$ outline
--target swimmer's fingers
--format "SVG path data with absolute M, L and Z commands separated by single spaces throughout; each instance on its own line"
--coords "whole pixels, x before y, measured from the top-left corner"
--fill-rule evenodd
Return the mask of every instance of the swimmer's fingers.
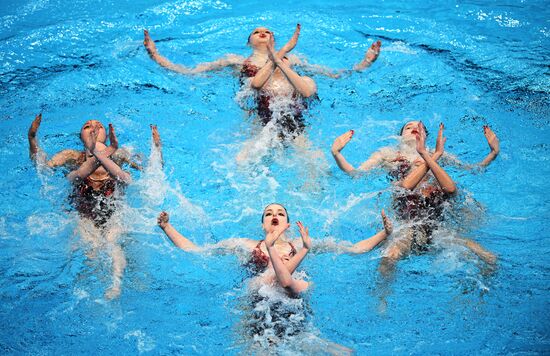
M 42 118 L 42 114 L 41 113 L 37 115 L 36 116 L 31 125 L 28 132 L 28 135 L 30 138 L 34 138 L 40 126 Z
M 386 233 L 388 236 L 392 234 L 393 230 L 393 225 L 391 221 L 386 215 L 384 210 L 382 209 L 381 213 L 383 225 L 384 225 L 384 229 Z

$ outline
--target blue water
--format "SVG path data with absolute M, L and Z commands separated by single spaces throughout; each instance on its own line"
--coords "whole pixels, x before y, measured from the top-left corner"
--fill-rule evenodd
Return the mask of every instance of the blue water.
M 381 228 L 377 211 L 390 205 L 389 183 L 382 173 L 351 180 L 336 167 L 329 152 L 333 139 L 350 128 L 357 132 L 344 153 L 355 166 L 380 147 L 395 144 L 395 135 L 407 119 L 422 119 L 433 134 L 441 120 L 447 125 L 447 150 L 469 163 L 479 161 L 487 151 L 481 125 L 490 124 L 501 140 L 501 154 L 485 172 L 449 171 L 461 189 L 461 217 L 441 237 L 468 236 L 499 256 L 496 273 L 486 275 L 481 264 L 464 250 L 441 243 L 432 252 L 400 261 L 385 313 L 380 313 L 377 295 L 380 250 L 358 257 L 325 254 L 307 257 L 302 268 L 315 286 L 305 299 L 311 310 L 307 329 L 311 334 L 355 349 L 360 354 L 546 354 L 550 352 L 549 323 L 550 287 L 547 179 L 549 172 L 550 11 L 546 1 L 415 1 L 323 2 L 312 1 L 271 3 L 207 1 L 3 1 L 0 7 L 0 163 L 5 173 L 0 190 L 0 346 L 3 353 L 68 354 L 80 353 L 237 354 L 245 351 L 239 326 L 247 316 L 243 306 L 247 277 L 235 256 L 189 256 L 173 247 L 156 226 L 156 216 L 163 208 L 171 212 L 174 225 L 200 245 L 229 237 L 261 238 L 260 211 L 274 200 L 287 205 L 292 221 L 303 220 L 315 238 L 358 241 Z M 185 66 L 216 59 L 229 52 L 247 56 L 246 37 L 258 24 L 272 28 L 280 44 L 291 35 L 297 21 L 303 25 L 296 51 L 313 62 L 335 68 L 349 68 L 361 58 L 371 42 L 379 38 L 384 44 L 380 58 L 368 71 L 337 80 L 315 75 L 320 99 L 307 111 L 309 150 L 275 145 L 245 168 L 236 165 L 235 156 L 257 128 L 240 108 L 238 83 L 229 70 L 193 77 L 170 73 L 151 61 L 142 46 L 142 29 L 148 27 L 162 54 Z M 61 173 L 38 172 L 28 158 L 26 132 L 33 117 L 41 111 L 44 117 L 39 133 L 40 146 L 51 155 L 61 149 L 82 147 L 77 134 L 84 120 L 95 119 L 116 125 L 120 143 L 142 154 L 147 171 L 134 174 L 134 184 L 127 190 L 123 216 L 124 232 L 120 240 L 128 260 L 121 298 L 107 302 L 102 295 L 109 282 L 110 261 L 104 254 L 90 260 L 76 228 L 77 215 L 66 204 L 69 187 Z M 163 138 L 165 166 L 162 170 L 150 155 L 149 123 L 156 123 Z M 277 352 L 297 353 L 291 346 L 284 345 Z

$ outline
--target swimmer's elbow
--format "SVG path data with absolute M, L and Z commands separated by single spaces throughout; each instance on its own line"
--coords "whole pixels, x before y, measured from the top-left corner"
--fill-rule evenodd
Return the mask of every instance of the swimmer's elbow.
M 132 183 L 132 179 L 131 175 L 125 172 L 124 172 L 118 177 L 117 177 L 119 182 L 123 183 L 124 184 L 128 185 Z
M 457 190 L 456 185 L 452 184 L 454 185 L 447 187 L 444 188 L 445 193 L 452 195 L 456 194 Z
M 309 98 L 315 95 L 316 94 L 316 90 L 314 89 L 307 89 L 302 92 L 302 96 L 305 98 Z

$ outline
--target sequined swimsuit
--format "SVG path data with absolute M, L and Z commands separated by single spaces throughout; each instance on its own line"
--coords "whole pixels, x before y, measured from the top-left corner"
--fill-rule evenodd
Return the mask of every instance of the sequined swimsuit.
M 427 249 L 427 244 L 431 243 L 431 234 L 437 228 L 438 222 L 443 219 L 443 209 L 445 201 L 450 197 L 437 185 L 429 185 L 418 191 L 413 191 L 394 196 L 393 202 L 393 206 L 399 218 L 407 222 L 411 222 L 415 225 L 412 250 L 417 251 L 423 251 Z M 392 179 L 399 180 L 404 179 L 410 170 L 412 165 L 406 158 L 399 156 L 394 161 L 398 165 L 388 173 Z
M 301 100 L 298 95 L 293 94 L 292 98 L 294 102 L 289 112 L 282 113 L 278 119 L 276 124 L 281 131 L 280 135 L 284 136 L 289 134 L 292 135 L 299 135 L 305 130 L 305 123 L 302 115 L 302 111 L 307 108 L 306 103 Z M 262 125 L 266 125 L 273 119 L 274 115 L 273 111 L 270 109 L 270 105 L 272 98 L 269 94 L 264 91 L 259 91 L 256 95 L 255 100 L 257 113 Z M 246 60 L 243 64 L 241 72 L 241 86 L 243 83 L 245 78 L 252 78 L 257 74 L 260 68 Z
M 93 189 L 93 183 L 88 177 L 75 185 L 72 193 L 69 198 L 72 204 L 82 217 L 92 220 L 97 227 L 103 227 L 116 210 L 114 194 L 117 185 L 115 180 L 111 178 L 104 181 L 99 189 Z

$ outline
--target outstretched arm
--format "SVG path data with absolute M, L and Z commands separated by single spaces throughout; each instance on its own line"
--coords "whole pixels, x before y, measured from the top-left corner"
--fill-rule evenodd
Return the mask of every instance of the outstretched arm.
M 187 252 L 200 252 L 201 248 L 188 239 L 182 235 L 171 225 L 169 221 L 169 214 L 163 211 L 158 216 L 157 222 L 160 227 L 164 232 L 176 246 L 183 250 Z
M 298 220 L 297 224 L 299 228 L 302 241 L 302 249 L 296 253 L 296 255 L 291 258 L 286 264 L 287 268 L 291 275 L 300 264 L 307 254 L 311 249 L 312 243 L 311 239 L 309 235 L 309 229 L 304 227 L 302 223 Z
M 159 53 L 154 42 L 150 36 L 148 31 L 144 29 L 144 45 L 148 52 L 150 57 L 161 66 L 170 70 L 183 74 L 191 75 L 211 71 L 219 70 L 229 66 L 236 67 L 240 67 L 244 61 L 243 57 L 235 55 L 228 55 L 224 58 L 212 62 L 202 63 L 193 68 L 189 68 L 178 64 L 173 63 L 165 57 L 159 54 Z
M 342 77 L 346 74 L 350 74 L 354 71 L 361 71 L 371 66 L 377 59 L 379 55 L 381 47 L 381 42 L 376 40 L 370 47 L 367 51 L 364 57 L 360 62 L 353 66 L 353 69 L 346 69 L 334 70 L 325 66 L 313 64 L 308 63 L 306 59 L 296 59 L 295 64 L 300 66 L 307 72 L 314 74 L 324 75 L 331 78 L 337 79 Z
M 198 252 L 213 251 L 219 254 L 235 253 L 240 250 L 246 249 L 247 250 L 252 250 L 257 245 L 258 241 L 248 239 L 238 238 L 227 239 L 219 242 L 213 245 L 201 246 L 197 245 L 181 234 L 170 224 L 168 213 L 163 211 L 158 215 L 157 222 L 159 226 L 175 245 L 186 252 Z
M 354 132 L 353 130 L 350 130 L 335 139 L 332 146 L 331 152 L 339 168 L 343 171 L 350 175 L 356 171 L 356 170 L 346 159 L 341 152 L 343 149 L 349 142 L 353 136 Z M 376 152 L 366 161 L 358 168 L 358 170 L 367 171 L 379 164 L 382 160 L 382 155 L 378 152 Z
M 380 231 L 373 236 L 359 242 L 348 248 L 345 252 L 351 254 L 362 254 L 370 251 L 389 236 L 390 236 L 393 231 L 393 226 L 390 220 L 385 214 L 384 209 L 381 212 L 382 221 L 385 229 Z
M 316 240 L 316 243 L 312 247 L 310 251 L 313 253 L 333 253 L 360 254 L 365 253 L 370 251 L 393 233 L 393 225 L 382 209 L 381 215 L 384 229 L 372 236 L 357 243 L 352 245 L 348 242 L 330 240 Z
M 452 194 L 456 192 L 456 186 L 454 182 L 447 173 L 447 172 L 440 167 L 436 161 L 430 155 L 425 146 L 425 140 L 426 136 L 424 128 L 422 122 L 419 122 L 418 132 L 416 135 L 416 147 L 417 151 L 424 160 L 435 177 L 442 189 L 445 193 Z
M 309 283 L 302 280 L 295 280 L 288 269 L 283 262 L 277 251 L 274 247 L 274 244 L 277 239 L 290 225 L 286 223 L 286 226 L 283 225 L 275 227 L 272 231 L 267 234 L 265 240 L 265 244 L 278 281 L 282 287 L 295 294 L 305 291 L 308 287 Z

